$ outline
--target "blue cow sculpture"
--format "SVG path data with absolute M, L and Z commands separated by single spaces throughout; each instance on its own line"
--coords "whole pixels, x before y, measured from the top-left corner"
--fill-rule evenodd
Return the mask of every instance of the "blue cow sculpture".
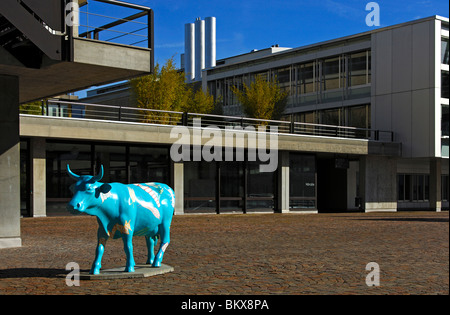
M 82 176 L 74 174 L 67 164 L 67 173 L 77 182 L 69 188 L 74 194 L 66 209 L 73 214 L 85 213 L 97 217 L 98 225 L 96 255 L 90 271 L 91 274 L 100 274 L 101 262 L 106 242 L 110 237 L 114 239 L 119 238 L 123 239 L 126 256 L 125 272 L 134 272 L 135 260 L 134 262 L 132 240 L 133 236 L 145 236 L 148 249 L 148 258 L 146 263 L 160 268 L 164 253 L 170 242 L 170 227 L 174 211 L 175 197 L 173 190 L 165 184 L 159 183 L 147 183 L 126 185 L 119 183 L 99 183 L 103 176 L 103 165 L 98 175 L 94 176 Z M 158 236 L 160 240 L 160 247 L 155 257 L 154 249 Z

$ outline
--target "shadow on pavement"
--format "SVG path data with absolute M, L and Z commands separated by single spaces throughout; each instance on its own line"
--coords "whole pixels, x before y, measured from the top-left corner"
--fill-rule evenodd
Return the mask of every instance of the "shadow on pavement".
M 70 272 L 63 269 L 33 268 L 14 268 L 12 269 L 6 269 L 0 270 L 0 279 L 15 278 L 31 278 L 35 277 L 54 278 L 59 277 L 57 275 L 66 274 Z

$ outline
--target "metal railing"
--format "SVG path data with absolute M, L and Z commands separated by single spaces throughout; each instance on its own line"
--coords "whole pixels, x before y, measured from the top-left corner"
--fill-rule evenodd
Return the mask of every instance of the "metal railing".
M 111 0 L 90 0 L 80 7 L 79 12 L 79 23 L 78 27 L 79 33 L 78 37 L 86 38 L 134 46 L 140 46 L 152 49 L 154 47 L 153 38 L 153 31 L 154 23 L 153 10 L 147 7 L 119 1 Z M 116 11 L 126 16 L 110 16 L 113 14 L 116 15 Z M 121 7 L 120 11 L 116 9 L 119 5 Z
M 386 131 L 352 127 L 319 124 L 305 123 L 293 121 L 293 116 L 291 116 L 291 121 L 281 120 L 266 120 L 235 116 L 231 116 L 159 110 L 130 107 L 95 104 L 55 100 L 50 99 L 44 102 L 25 105 L 21 105 L 20 110 L 20 114 L 25 114 L 82 119 L 87 119 L 141 123 L 163 125 L 180 125 L 192 127 L 203 127 L 212 126 L 221 128 L 232 127 L 238 127 L 251 131 L 258 131 L 260 127 L 265 127 L 264 131 L 273 132 L 275 131 L 280 134 L 294 134 L 314 136 L 344 138 L 367 139 L 367 140 L 387 142 L 394 142 L 394 133 L 391 131 Z M 201 120 L 194 120 L 199 117 Z

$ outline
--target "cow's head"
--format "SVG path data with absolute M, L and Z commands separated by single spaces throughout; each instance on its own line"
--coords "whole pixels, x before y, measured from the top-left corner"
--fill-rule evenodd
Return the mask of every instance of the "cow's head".
M 69 187 L 73 194 L 73 197 L 66 207 L 69 212 L 73 214 L 86 213 L 92 215 L 96 215 L 96 209 L 103 203 L 100 195 L 102 193 L 107 194 L 111 189 L 111 185 L 99 183 L 103 176 L 103 166 L 101 166 L 100 173 L 94 176 L 84 175 L 81 176 L 74 173 L 70 170 L 69 165 L 67 165 L 67 171 L 70 177 L 77 182 Z

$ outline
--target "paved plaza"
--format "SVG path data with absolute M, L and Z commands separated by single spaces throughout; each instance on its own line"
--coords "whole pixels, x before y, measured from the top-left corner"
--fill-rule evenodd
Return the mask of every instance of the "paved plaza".
M 97 281 L 91 280 L 81 280 L 79 286 L 67 286 L 64 278 L 57 275 L 70 273 L 64 269 L 69 262 L 76 262 L 82 269 L 89 269 L 95 253 L 97 223 L 95 218 L 86 216 L 73 216 L 21 219 L 22 248 L 0 249 L 0 294 L 150 294 L 167 295 L 171 294 L 236 295 L 359 294 L 449 294 L 449 212 L 399 212 L 392 213 L 288 214 L 259 214 L 195 215 L 175 216 L 172 226 L 172 240 L 164 258 L 164 263 L 175 268 L 173 272 L 146 278 Z M 107 243 L 102 265 L 104 269 L 125 265 L 122 240 L 111 240 Z M 377 263 L 380 270 L 380 286 L 366 286 L 366 265 L 371 262 Z M 145 263 L 146 256 L 145 238 L 136 236 L 134 243 L 135 263 Z

